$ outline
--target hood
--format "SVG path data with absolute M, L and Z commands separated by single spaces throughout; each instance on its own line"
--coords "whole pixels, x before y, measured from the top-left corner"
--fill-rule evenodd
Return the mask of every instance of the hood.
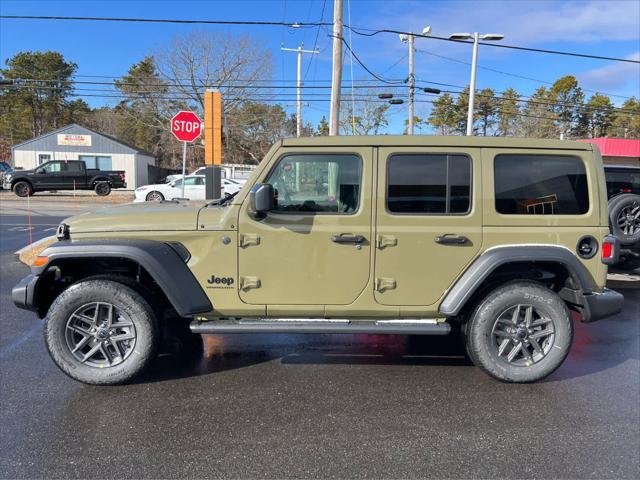
M 79 233 L 136 231 L 197 230 L 198 211 L 204 207 L 204 202 L 145 202 L 143 203 L 133 203 L 103 208 L 69 218 L 63 221 L 69 226 L 70 234 Z

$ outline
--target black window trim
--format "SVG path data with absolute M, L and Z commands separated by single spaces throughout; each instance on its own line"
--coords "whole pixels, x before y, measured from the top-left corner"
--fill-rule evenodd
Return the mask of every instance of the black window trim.
M 297 151 L 299 152 L 287 152 L 278 157 L 271 168 L 263 177 L 263 182 L 267 181 L 283 159 L 289 156 L 301 156 L 299 155 L 314 156 L 341 155 L 351 155 L 358 158 L 359 162 L 359 173 L 360 189 L 358 197 L 358 209 L 352 213 L 336 212 L 308 212 L 282 211 L 274 210 L 268 212 L 268 215 L 295 215 L 314 216 L 318 215 L 329 216 L 352 216 L 357 215 L 361 212 L 362 206 L 363 176 L 364 178 L 363 160 L 362 155 L 356 152 L 349 151 L 311 152 Z
M 395 216 L 420 216 L 428 217 L 432 216 L 439 217 L 458 217 L 471 216 L 473 209 L 473 187 L 474 179 L 473 156 L 466 152 L 437 152 L 433 151 L 417 152 L 403 152 L 393 152 L 387 155 L 385 168 L 386 172 L 384 199 L 385 210 L 387 214 Z M 433 213 L 393 212 L 389 210 L 389 178 L 390 160 L 394 155 L 411 156 L 440 155 L 446 155 L 447 159 L 446 198 L 446 210 L 450 209 L 450 196 L 449 173 L 448 162 L 449 164 L 449 156 L 463 156 L 468 158 L 469 162 L 470 175 L 469 194 L 469 206 L 467 211 L 454 213 L 447 212 L 443 213 Z
M 553 153 L 543 153 L 501 152 L 494 155 L 492 161 L 493 202 L 493 213 L 501 217 L 516 218 L 554 218 L 563 217 L 574 218 L 587 217 L 593 213 L 594 203 L 592 197 L 592 193 L 589 182 L 590 178 L 590 172 L 588 166 L 583 157 L 577 154 Z M 497 210 L 496 185 L 496 175 L 495 177 L 496 164 L 495 160 L 500 156 L 506 156 L 504 155 L 530 156 L 534 155 L 539 156 L 545 156 L 573 158 L 578 160 L 583 165 L 587 182 L 587 192 L 589 204 L 587 209 L 584 213 L 576 214 L 549 214 L 541 215 L 509 213 L 502 213 Z

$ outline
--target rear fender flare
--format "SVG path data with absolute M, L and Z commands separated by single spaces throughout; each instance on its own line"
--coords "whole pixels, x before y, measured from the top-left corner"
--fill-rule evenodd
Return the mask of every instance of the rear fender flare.
M 589 272 L 572 251 L 567 248 L 555 245 L 522 245 L 520 246 L 507 246 L 491 248 L 479 256 L 456 282 L 446 295 L 439 308 L 440 313 L 446 316 L 454 316 L 458 315 L 467 302 L 487 278 L 499 267 L 510 263 L 537 262 L 558 263 L 565 267 L 584 295 L 598 290 L 597 285 Z

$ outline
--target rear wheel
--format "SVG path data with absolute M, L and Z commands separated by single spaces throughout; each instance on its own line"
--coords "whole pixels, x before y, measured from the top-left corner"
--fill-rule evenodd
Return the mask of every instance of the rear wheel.
M 540 380 L 555 371 L 562 363 L 569 352 L 573 336 L 573 326 L 569 311 L 564 302 L 554 291 L 534 282 L 520 281 L 506 284 L 489 293 L 475 309 L 466 328 L 467 351 L 474 364 L 490 375 L 502 381 L 522 383 Z
M 146 195 L 146 201 L 162 201 L 165 199 L 162 193 L 161 193 L 157 191 L 153 191 Z
M 105 181 L 100 181 L 95 184 L 94 190 L 97 195 L 101 196 L 105 196 L 109 195 L 111 191 L 111 187 L 109 183 Z
M 15 194 L 19 197 L 27 197 L 33 195 L 33 189 L 30 183 L 23 181 L 19 181 L 14 185 L 13 190 Z
M 50 355 L 58 367 L 69 376 L 84 383 L 104 385 L 126 383 L 144 371 L 155 358 L 160 338 L 158 323 L 152 308 L 140 294 L 124 284 L 107 280 L 84 280 L 73 285 L 59 295 L 50 308 L 45 323 L 44 336 Z

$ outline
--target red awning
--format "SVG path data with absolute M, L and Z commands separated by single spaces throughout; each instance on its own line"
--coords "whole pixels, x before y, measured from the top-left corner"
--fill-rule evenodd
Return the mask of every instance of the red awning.
M 578 141 L 591 143 L 597 145 L 600 151 L 602 156 L 621 157 L 640 157 L 640 140 L 612 138 L 596 138 L 592 139 L 581 139 L 576 141 Z

